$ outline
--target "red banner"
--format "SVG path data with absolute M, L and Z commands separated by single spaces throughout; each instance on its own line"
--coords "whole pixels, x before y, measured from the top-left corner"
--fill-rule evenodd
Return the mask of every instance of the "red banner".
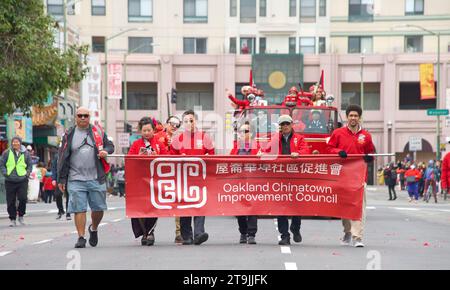
M 303 157 L 296 159 L 285 157 L 271 159 L 252 156 L 191 156 L 187 157 L 161 156 L 131 156 L 125 158 L 126 186 L 126 213 L 128 217 L 208 216 L 268 215 L 311 216 L 322 216 L 352 219 L 361 218 L 364 186 L 367 167 L 361 157 L 342 159 L 338 157 Z

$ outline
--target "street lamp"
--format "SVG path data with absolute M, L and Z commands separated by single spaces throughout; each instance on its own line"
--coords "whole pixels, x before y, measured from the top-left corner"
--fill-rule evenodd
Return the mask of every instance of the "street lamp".
M 365 48 L 361 54 L 361 66 L 360 73 L 361 79 L 360 88 L 361 94 L 360 92 L 361 102 L 361 107 L 363 111 L 364 109 L 364 85 L 363 70 L 365 54 Z
M 105 65 L 104 69 L 105 75 L 104 73 L 105 78 L 104 95 L 104 128 L 106 132 L 107 130 L 107 122 L 108 112 L 107 103 L 108 97 L 107 99 L 108 89 L 108 64 L 107 59 L 108 53 L 107 42 L 121 35 L 131 31 L 144 31 L 147 29 L 141 28 L 129 28 L 125 30 L 124 30 L 113 35 L 105 39 Z
M 126 60 L 128 56 L 132 53 L 133 53 L 146 46 L 156 46 L 157 44 L 146 42 L 147 43 L 142 43 L 142 44 L 138 46 L 126 53 L 125 52 L 123 60 L 124 66 L 124 98 L 123 102 L 124 106 L 123 105 L 124 113 L 124 124 L 126 127 L 127 121 L 127 60 Z
M 440 58 L 440 32 L 435 32 L 418 25 L 411 24 L 408 24 L 400 26 L 403 27 L 410 27 L 419 29 L 437 37 L 437 79 L 438 85 L 437 83 L 436 100 L 436 109 L 439 109 L 440 105 L 439 100 L 440 102 L 440 93 L 441 81 L 440 77 L 441 73 Z M 437 130 L 436 135 L 437 133 L 436 146 L 436 161 L 440 160 L 440 117 L 441 116 L 437 115 Z

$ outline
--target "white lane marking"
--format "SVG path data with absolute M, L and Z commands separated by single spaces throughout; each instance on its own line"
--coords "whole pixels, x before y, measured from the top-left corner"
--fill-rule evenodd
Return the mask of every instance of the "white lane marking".
M 108 210 L 116 210 L 118 208 L 116 207 L 110 207 L 112 208 L 108 208 Z
M 54 239 L 46 239 L 48 240 L 44 240 L 37 242 L 33 243 L 33 245 L 37 245 L 46 243 L 51 241 Z
M 114 222 L 117 222 L 122 221 L 121 217 L 120 219 L 116 219 L 112 221 Z
M 56 210 L 50 210 L 46 212 L 50 214 L 53 213 L 57 213 L 60 211 Z
M 281 236 L 279 234 L 278 239 L 278 241 L 281 241 Z
M 371 191 L 377 191 L 377 188 L 366 188 L 366 190 Z
M 377 208 L 373 206 L 366 206 L 366 210 L 367 209 L 375 210 Z
M 291 254 L 291 251 L 290 247 L 285 246 L 281 246 L 281 253 L 286 254 Z
M 3 251 L 5 252 L 0 252 L 0 257 L 6 256 L 7 255 L 13 252 L 11 251 Z
M 396 207 L 392 207 L 392 208 L 397 210 L 412 211 L 418 211 L 421 209 L 415 208 L 408 208 Z
M 72 231 L 71 234 L 77 234 L 79 232 L 76 231 Z
M 450 212 L 450 210 L 441 209 L 438 211 L 445 212 Z
M 97 226 L 100 227 L 104 226 L 109 224 L 108 223 L 101 223 Z
M 288 270 L 298 270 L 297 268 L 297 264 L 294 262 L 285 262 L 285 269 Z

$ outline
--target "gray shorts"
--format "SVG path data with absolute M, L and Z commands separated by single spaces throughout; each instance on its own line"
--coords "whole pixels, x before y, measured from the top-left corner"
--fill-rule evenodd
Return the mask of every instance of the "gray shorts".
M 76 213 L 87 212 L 87 205 L 89 202 L 89 206 L 92 211 L 107 211 L 106 196 L 106 183 L 100 184 L 97 180 L 90 181 L 69 181 L 67 186 L 67 190 L 69 194 L 68 213 Z

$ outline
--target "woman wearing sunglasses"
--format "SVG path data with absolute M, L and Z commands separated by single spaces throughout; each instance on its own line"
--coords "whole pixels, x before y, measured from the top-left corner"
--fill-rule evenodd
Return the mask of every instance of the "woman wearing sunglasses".
M 165 125 L 164 126 L 164 130 L 155 134 L 155 136 L 159 142 L 164 144 L 165 145 L 168 152 L 170 151 L 170 147 L 172 142 L 172 139 L 176 132 L 177 132 L 181 125 L 181 121 L 178 117 L 174 116 L 170 116 L 167 120 Z
M 247 120 L 243 125 L 241 125 L 238 131 L 238 140 L 234 144 L 234 148 L 231 150 L 230 155 L 256 155 L 260 153 L 259 143 L 253 141 L 249 123 Z M 239 242 L 242 244 L 256 244 L 255 238 L 257 230 L 257 216 L 237 216 L 238 224 L 239 226 L 240 238 Z
M 154 120 L 148 117 L 144 117 L 139 121 L 138 128 L 142 135 L 142 138 L 135 141 L 131 146 L 128 155 L 153 155 L 168 154 L 165 145 L 159 142 L 155 137 L 154 132 L 156 125 Z M 155 241 L 154 230 L 156 226 L 157 218 L 153 217 L 149 218 L 132 218 L 131 221 L 133 231 L 136 239 L 142 235 L 141 245 L 145 246 L 149 246 L 153 245 Z

